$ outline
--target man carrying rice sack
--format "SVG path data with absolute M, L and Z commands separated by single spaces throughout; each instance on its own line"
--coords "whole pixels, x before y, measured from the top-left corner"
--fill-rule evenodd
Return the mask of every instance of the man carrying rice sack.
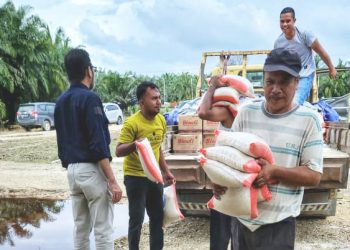
M 293 50 L 275 49 L 268 55 L 264 65 L 264 90 L 266 101 L 260 102 L 255 102 L 242 106 L 233 124 L 233 130 L 255 134 L 265 140 L 270 145 L 276 163 L 271 164 L 261 158 L 256 160 L 262 168 L 255 182 L 257 188 L 269 183 L 269 188 L 272 194 L 272 199 L 268 202 L 262 202 L 258 203 L 259 216 L 253 219 L 248 216 L 238 218 L 238 249 L 262 249 L 275 250 L 294 249 L 295 233 L 295 218 L 299 215 L 305 186 L 318 186 L 323 169 L 322 145 L 322 128 L 315 111 L 303 106 L 296 104 L 293 100 L 299 81 L 299 72 L 301 68 L 301 62 L 297 53 Z M 214 190 L 215 196 L 219 198 L 225 192 L 226 188 L 215 185 Z M 276 183 L 272 186 L 271 182 Z
M 235 113 L 230 110 L 228 106 L 216 106 L 214 102 L 214 96 L 217 91 L 216 90 L 220 88 L 224 88 L 227 84 L 222 83 L 222 79 L 218 76 L 213 76 L 209 82 L 209 87 L 199 107 L 198 114 L 201 119 L 220 122 L 219 129 L 226 131 L 230 131 L 235 117 L 234 118 Z M 231 241 L 231 250 L 236 249 L 237 243 L 237 219 L 228 215 L 219 212 L 213 209 L 210 209 L 210 250 L 227 250 L 229 242 Z
M 147 138 L 151 145 L 155 158 L 158 162 L 163 174 L 165 183 L 172 183 L 176 180 L 169 170 L 164 158 L 161 148 L 161 144 L 164 138 L 166 131 L 166 123 L 164 117 L 159 114 L 161 104 L 159 88 L 153 82 L 143 82 L 137 87 L 136 94 L 140 106 L 140 110 L 128 118 L 125 122 L 121 131 L 116 149 L 116 155 L 119 157 L 125 156 L 123 164 L 124 183 L 126 188 L 129 205 L 129 218 L 128 239 L 129 249 L 139 249 L 139 244 L 145 208 L 150 220 L 149 226 L 150 230 L 150 249 L 158 250 L 163 248 L 163 193 L 163 185 L 159 182 L 155 182 L 147 178 L 141 164 L 139 156 L 136 147 L 137 141 L 141 141 L 143 138 Z

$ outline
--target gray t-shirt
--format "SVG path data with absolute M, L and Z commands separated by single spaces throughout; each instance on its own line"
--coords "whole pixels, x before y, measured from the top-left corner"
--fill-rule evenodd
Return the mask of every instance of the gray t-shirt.
M 317 39 L 311 32 L 301 31 L 296 28 L 295 36 L 291 40 L 287 40 L 283 32 L 276 40 L 274 44 L 274 48 L 285 48 L 295 50 L 299 55 L 301 59 L 302 65 L 302 69 L 300 72 L 300 77 L 307 77 L 315 71 L 316 67 L 312 49 L 311 48 L 312 43 Z

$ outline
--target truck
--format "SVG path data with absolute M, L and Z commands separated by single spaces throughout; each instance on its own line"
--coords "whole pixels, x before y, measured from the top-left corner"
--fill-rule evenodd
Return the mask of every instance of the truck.
M 301 209 L 301 216 L 326 218 L 324 217 L 335 215 L 337 202 L 337 196 L 339 189 L 346 189 L 347 187 L 350 162 L 350 129 L 348 120 L 340 122 L 332 122 L 326 123 L 324 141 L 325 139 L 325 146 L 323 152 L 324 163 L 323 168 L 323 174 L 319 186 L 305 188 L 304 196 Z M 163 146 L 165 150 L 165 158 L 169 168 L 176 178 L 176 184 L 179 206 L 182 211 L 186 214 L 210 214 L 206 204 L 212 196 L 212 183 L 201 168 L 197 162 L 198 154 L 194 153 L 187 154 L 181 153 L 173 153 L 172 146 L 172 138 L 178 131 L 176 126 L 169 126 L 167 134 Z M 205 68 L 207 57 L 219 57 L 219 65 L 212 70 L 212 75 L 220 74 L 224 72 L 228 74 L 235 74 L 243 76 L 247 78 L 253 83 L 255 93 L 263 95 L 263 64 L 248 64 L 248 56 L 261 55 L 269 54 L 270 50 L 254 50 L 252 51 L 234 51 L 204 52 L 202 55 L 196 93 L 197 97 L 202 95 L 205 84 Z M 314 77 L 314 81 L 311 95 L 309 102 L 316 102 L 318 99 L 318 77 Z M 227 59 L 231 56 L 240 57 L 241 64 L 237 65 L 227 65 Z

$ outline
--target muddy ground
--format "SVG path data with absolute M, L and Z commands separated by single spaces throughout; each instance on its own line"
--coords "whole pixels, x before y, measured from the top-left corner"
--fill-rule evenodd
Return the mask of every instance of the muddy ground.
M 66 178 L 66 171 L 61 167 L 57 157 L 57 153 L 55 131 L 45 132 L 38 130 L 27 132 L 19 130 L 10 132 L 0 131 L 0 197 L 26 197 L 60 199 L 69 199 L 68 185 Z M 297 219 L 297 226 L 296 249 L 304 250 L 335 249 L 350 249 L 350 189 L 339 191 L 337 206 L 337 211 L 336 216 L 329 217 L 325 219 Z M 183 221 L 176 223 L 165 229 L 165 245 L 164 249 L 184 250 L 209 249 L 209 221 L 207 217 L 186 217 Z M 122 178 L 121 159 L 115 158 L 112 163 L 113 168 L 119 182 L 122 184 Z M 110 125 L 110 130 L 112 138 L 111 149 L 114 153 L 116 139 L 120 130 L 120 126 Z M 142 232 L 141 249 L 149 249 L 148 244 L 148 226 L 145 225 Z M 116 249 L 127 249 L 127 238 L 122 238 L 115 241 Z M 125 195 L 122 202 L 127 202 Z

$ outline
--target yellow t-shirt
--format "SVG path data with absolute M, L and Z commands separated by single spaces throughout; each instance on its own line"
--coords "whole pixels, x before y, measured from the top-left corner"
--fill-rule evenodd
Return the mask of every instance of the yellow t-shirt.
M 159 163 L 160 148 L 166 133 L 166 122 L 162 114 L 157 114 L 153 120 L 148 120 L 144 117 L 140 111 L 138 111 L 133 115 L 126 119 L 122 128 L 118 141 L 120 143 L 129 143 L 133 142 L 138 139 L 143 138 L 148 138 L 153 150 L 156 159 Z M 124 176 L 146 176 L 142 168 L 140 160 L 136 150 L 125 157 L 123 163 L 123 170 Z

